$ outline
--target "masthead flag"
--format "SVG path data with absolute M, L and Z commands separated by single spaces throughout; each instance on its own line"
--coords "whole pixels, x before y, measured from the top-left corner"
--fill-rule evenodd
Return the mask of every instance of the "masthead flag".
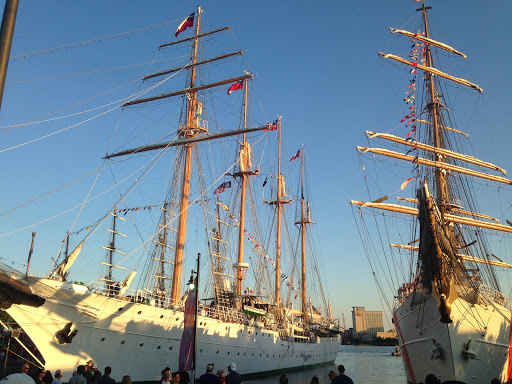
M 241 80 L 237 82 L 233 83 L 229 89 L 228 89 L 227 93 L 229 96 L 231 92 L 235 90 L 239 90 L 244 88 L 243 81 L 244 80 Z
M 176 31 L 175 36 L 176 37 L 182 32 L 186 30 L 188 27 L 192 27 L 194 22 L 194 20 L 195 12 L 194 12 L 185 19 L 179 26 Z
M 291 161 L 295 160 L 300 157 L 300 148 L 297 152 L 290 160 Z

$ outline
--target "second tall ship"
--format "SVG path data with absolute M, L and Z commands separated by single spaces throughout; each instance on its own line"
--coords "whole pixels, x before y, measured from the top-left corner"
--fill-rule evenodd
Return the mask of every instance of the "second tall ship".
M 394 297 L 383 295 L 385 301 L 393 299 L 393 303 L 388 302 L 399 343 L 408 383 L 424 382 L 428 373 L 437 376 L 441 382 L 460 383 L 489 383 L 495 378 L 508 383 L 511 379 L 511 302 L 502 291 L 499 276 L 500 270 L 512 266 L 494 254 L 492 236 L 508 237 L 512 230 L 512 223 L 502 224 L 499 219 L 479 212 L 477 198 L 482 197 L 481 184 L 488 183 L 485 193 L 490 194 L 493 186 L 508 186 L 512 184 L 501 167 L 460 152 L 470 135 L 456 128 L 448 95 L 449 88 L 460 87 L 483 91 L 478 85 L 443 72 L 438 67 L 440 53 L 466 58 L 462 52 L 431 37 L 427 16 L 430 7 L 423 5 L 417 19 L 422 28 L 411 31 L 389 28 L 394 35 L 403 37 L 411 47 L 406 56 L 379 52 L 381 57 L 405 68 L 410 74 L 405 82 L 404 99 L 406 112 L 396 129 L 398 134 L 366 131 L 369 142 L 377 141 L 384 147 L 357 146 L 358 152 L 378 168 L 387 163 L 408 171 L 400 184 L 390 184 L 384 189 L 381 185 L 378 194 L 371 196 L 369 201 L 351 200 L 360 221 L 361 236 L 375 275 L 380 275 L 378 286 L 382 293 L 387 287 L 394 290 Z M 366 161 L 363 171 L 371 169 Z M 365 180 L 379 179 L 377 174 Z M 394 191 L 382 196 L 382 190 Z M 369 181 L 367 190 L 374 191 Z

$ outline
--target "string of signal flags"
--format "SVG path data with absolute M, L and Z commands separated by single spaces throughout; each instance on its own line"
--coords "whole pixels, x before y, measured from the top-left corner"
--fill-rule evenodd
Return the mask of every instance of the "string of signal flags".
M 403 100 L 409 107 L 409 113 L 400 120 L 401 124 L 406 122 L 406 128 L 410 125 L 410 130 L 405 139 L 406 141 L 410 142 L 411 148 L 407 151 L 405 155 L 411 153 L 416 154 L 411 162 L 415 164 L 412 172 L 415 175 L 405 180 L 401 185 L 401 190 L 404 190 L 409 183 L 414 179 L 420 177 L 420 167 L 418 154 L 417 139 L 416 99 L 417 77 L 417 70 L 416 66 L 419 58 L 422 65 L 426 60 L 426 51 L 427 49 L 424 42 L 420 42 L 414 37 L 409 56 L 413 61 L 412 62 L 413 67 L 409 72 L 414 75 L 410 81 Z M 419 36 L 424 34 L 424 32 L 419 32 L 414 36 Z

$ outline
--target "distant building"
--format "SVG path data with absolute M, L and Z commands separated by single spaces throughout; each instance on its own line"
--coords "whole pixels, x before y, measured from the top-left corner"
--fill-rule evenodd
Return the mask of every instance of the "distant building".
M 355 336 L 362 336 L 363 334 L 370 335 L 376 337 L 378 332 L 384 332 L 383 321 L 383 311 L 366 311 L 364 307 L 353 307 L 352 314 L 353 328 Z
M 394 329 L 393 329 L 386 332 L 377 332 L 377 333 L 376 337 L 385 339 L 388 338 L 397 338 L 397 331 Z

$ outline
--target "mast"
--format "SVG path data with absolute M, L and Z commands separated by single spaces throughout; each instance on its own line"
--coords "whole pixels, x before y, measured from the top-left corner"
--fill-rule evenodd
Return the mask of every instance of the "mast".
M 301 220 L 295 223 L 296 225 L 300 224 L 301 240 L 301 301 L 303 316 L 306 321 L 307 306 L 306 285 L 306 225 L 313 222 L 309 219 L 309 215 L 306 215 L 306 204 L 304 196 L 304 145 L 302 145 L 301 152 L 301 216 Z
M 303 314 L 305 314 L 306 308 L 305 297 L 306 299 L 306 237 L 305 239 L 306 226 L 305 217 L 306 219 L 305 210 L 304 187 L 304 147 L 302 144 L 301 170 L 301 242 L 301 246 L 302 276 L 302 308 Z
M 431 72 L 427 72 L 430 101 L 427 106 L 430 113 L 433 132 L 433 146 L 436 148 L 444 148 L 444 144 L 441 132 L 440 131 L 440 108 L 439 101 L 437 97 L 433 74 Z M 442 217 L 446 211 L 446 203 L 450 202 L 449 195 L 449 188 L 446 177 L 446 172 L 442 172 L 442 168 L 436 168 L 435 173 L 437 203 L 439 207 Z M 425 37 L 429 40 L 429 32 L 427 16 L 427 9 L 431 9 L 431 7 L 426 7 L 424 3 L 421 9 L 423 14 L 425 30 Z M 432 54 L 430 44 L 426 43 L 426 67 L 433 67 Z M 444 163 L 444 157 L 442 156 L 434 150 L 434 155 L 437 161 L 435 162 Z
M 275 282 L 275 302 L 278 315 L 279 314 L 280 304 L 280 273 L 281 257 L 281 220 L 282 190 L 283 182 L 282 184 L 281 165 L 281 122 L 279 118 L 278 125 L 278 184 L 276 204 L 277 213 L 276 244 L 276 259 Z
M 113 216 L 112 235 L 112 240 L 110 245 L 109 254 L 109 260 L 108 277 L 108 281 L 110 285 L 112 282 L 113 259 L 113 255 L 115 251 L 115 246 L 116 226 L 116 221 L 117 215 L 115 211 Z
M 69 253 L 69 230 L 66 236 L 65 254 L 65 260 L 68 257 Z
M 171 293 L 171 303 L 177 303 L 179 300 L 179 294 L 183 262 L 183 257 L 186 233 L 187 218 L 190 189 L 190 181 L 192 162 L 192 152 L 195 144 L 185 145 L 185 160 L 180 201 L 180 213 L 177 233 L 177 237 Z M 185 128 L 184 126 L 180 133 L 181 137 L 194 137 L 197 133 L 195 128 L 197 128 L 196 114 L 197 102 L 197 91 L 192 91 L 189 95 L 187 119 Z M 197 61 L 198 39 L 201 15 L 201 7 L 198 6 L 196 28 L 195 34 L 196 38 L 194 41 L 192 61 L 194 65 Z M 190 88 L 194 88 L 196 73 L 196 66 L 191 67 Z
M 240 171 L 238 176 L 241 178 L 241 192 L 239 238 L 237 270 L 236 282 L 237 296 L 240 297 L 242 290 L 242 281 L 243 279 L 241 267 L 240 267 L 243 262 L 245 219 L 246 191 L 246 178 L 251 171 L 245 168 L 247 163 L 246 158 L 251 155 L 247 150 L 248 144 L 246 140 L 246 134 L 244 131 L 243 136 L 242 152 L 243 156 L 240 160 Z M 244 83 L 245 94 L 244 92 L 244 117 L 243 128 L 246 129 L 247 113 L 248 80 L 245 78 Z
M 167 218 L 168 208 L 168 203 L 169 202 L 165 201 L 163 209 L 163 233 L 160 238 L 160 245 L 161 249 L 160 256 L 160 271 L 158 279 L 159 280 L 158 289 L 161 293 L 165 291 L 165 285 L 164 281 L 165 273 L 165 254 L 167 246 L 168 234 L 168 222 Z

